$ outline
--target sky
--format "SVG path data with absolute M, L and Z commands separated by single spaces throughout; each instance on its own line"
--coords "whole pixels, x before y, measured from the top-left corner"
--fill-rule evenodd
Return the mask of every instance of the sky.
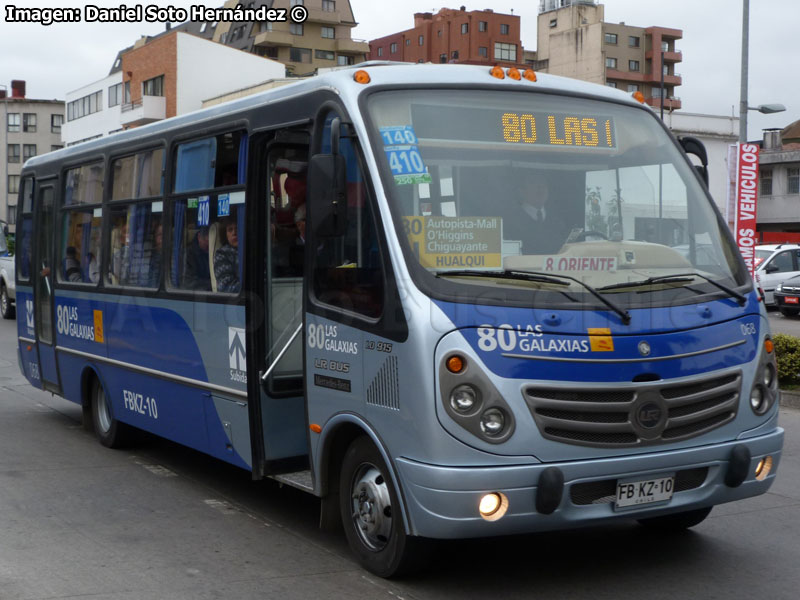
M 165 29 L 165 23 L 64 23 L 49 25 L 7 22 L 5 10 L 8 4 L 23 8 L 83 7 L 88 3 L 69 0 L 7 0 L 0 15 L 0 85 L 10 86 L 12 78 L 27 81 L 27 98 L 64 100 L 66 93 L 106 76 L 118 51 L 133 44 L 140 36 L 157 34 Z M 737 116 L 739 109 L 741 78 L 742 0 L 605 0 L 605 21 L 645 27 L 656 25 L 683 30 L 683 38 L 675 44 L 683 53 L 683 61 L 675 69 L 684 79 L 677 91 L 684 112 Z M 748 93 L 749 105 L 780 103 L 786 106 L 787 112 L 771 115 L 749 111 L 748 139 L 760 139 L 762 128 L 783 127 L 800 118 L 800 45 L 796 40 L 797 25 L 800 20 L 800 0 L 750 0 L 749 86 Z M 438 4 L 430 0 L 350 0 L 358 26 L 351 32 L 354 39 L 369 40 L 413 27 L 413 13 L 418 12 L 436 12 L 442 7 L 478 10 L 491 7 L 496 13 L 511 13 L 520 16 L 522 44 L 527 49 L 536 49 L 536 24 L 539 4 L 537 0 L 491 2 L 462 0 L 448 4 Z M 189 8 L 192 4 L 220 8 L 224 0 L 144 0 L 144 6 Z M 136 6 L 136 0 L 95 0 L 93 4 L 103 7 Z

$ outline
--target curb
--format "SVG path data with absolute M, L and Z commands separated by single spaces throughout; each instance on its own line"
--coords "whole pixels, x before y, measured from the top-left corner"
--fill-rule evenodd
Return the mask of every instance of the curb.
M 780 406 L 793 408 L 800 409 L 800 392 L 794 391 L 789 391 L 781 390 L 780 401 Z

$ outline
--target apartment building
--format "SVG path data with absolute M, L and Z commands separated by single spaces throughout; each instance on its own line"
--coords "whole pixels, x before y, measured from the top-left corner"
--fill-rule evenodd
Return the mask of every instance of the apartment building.
M 463 6 L 459 9 L 442 8 L 435 14 L 428 12 L 414 14 L 414 27 L 410 29 L 369 41 L 369 59 L 408 62 L 459 63 L 511 66 L 523 64 L 523 50 L 520 38 L 520 17 L 512 14 L 495 13 L 492 9 L 468 11 Z
M 537 25 L 538 43 L 534 68 L 541 71 L 607 85 L 632 93 L 640 91 L 649 105 L 657 109 L 673 110 L 682 108 L 676 89 L 682 84 L 682 78 L 676 69 L 682 60 L 682 54 L 675 43 L 682 38 L 682 30 L 658 26 L 641 27 L 618 23 L 604 22 L 604 6 L 596 4 L 594 0 L 541 0 Z
M 282 22 L 215 22 L 190 22 L 179 25 L 177 29 L 218 43 L 277 61 L 285 65 L 286 76 L 304 76 L 314 74 L 318 69 L 350 65 L 365 61 L 369 48 L 367 42 L 351 39 L 351 30 L 356 26 L 350 0 L 258 0 L 246 2 L 239 0 L 227 0 L 222 8 L 234 8 L 238 3 L 248 8 L 258 8 L 264 6 L 287 10 L 296 5 L 302 5 L 307 9 L 308 17 L 304 23 Z
M 176 30 L 172 30 L 153 38 L 142 38 L 133 47 L 119 53 L 108 77 L 67 93 L 67 119 L 63 129 L 64 145 L 71 145 L 130 128 L 201 109 L 205 99 L 282 77 L 286 72 L 282 64 Z
M 800 121 L 796 121 L 783 129 L 773 129 L 765 130 L 759 157 L 760 170 L 759 177 L 759 195 L 757 215 L 757 225 L 759 232 L 800 232 Z
M 10 231 L 14 231 L 15 218 L 21 172 L 24 162 L 34 156 L 62 148 L 61 130 L 64 119 L 64 102 L 59 100 L 43 100 L 26 98 L 26 81 L 14 79 L 11 83 L 10 95 L 6 85 L 0 85 L 0 102 L 3 112 L 3 125 L 0 129 L 0 146 L 3 150 L 3 158 L 0 162 L 0 220 L 8 222 Z

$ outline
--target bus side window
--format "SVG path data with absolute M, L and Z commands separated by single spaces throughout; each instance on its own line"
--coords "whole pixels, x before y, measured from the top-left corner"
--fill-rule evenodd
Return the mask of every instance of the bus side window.
M 374 318 L 382 315 L 384 302 L 384 277 L 378 241 L 378 231 L 370 201 L 358 162 L 356 149 L 346 135 L 347 127 L 343 126 L 339 152 L 345 157 L 347 166 L 347 202 L 348 230 L 342 238 L 314 238 L 311 243 L 317 245 L 313 282 L 314 295 L 319 302 Z
M 110 209 L 112 228 L 110 239 L 109 260 L 107 281 L 110 285 L 154 288 L 158 287 L 160 279 L 163 233 L 162 216 L 160 210 L 155 211 L 152 203 L 139 203 Z

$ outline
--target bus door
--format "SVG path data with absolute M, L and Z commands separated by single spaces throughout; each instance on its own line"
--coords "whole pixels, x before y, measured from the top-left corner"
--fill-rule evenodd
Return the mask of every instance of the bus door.
M 44 389 L 59 393 L 60 388 L 55 347 L 55 337 L 53 311 L 54 299 L 53 289 L 54 273 L 52 261 L 53 257 L 54 216 L 55 204 L 55 181 L 40 183 L 36 202 L 33 251 L 34 259 L 32 271 L 34 282 L 33 290 L 34 296 L 33 300 L 35 315 L 34 319 L 42 385 Z
M 251 420 L 256 419 L 255 426 L 251 425 L 251 440 L 263 439 L 263 463 L 254 451 L 253 469 L 256 474 L 264 475 L 307 469 L 308 446 L 304 396 L 303 361 L 303 319 L 305 232 L 305 198 L 308 151 L 308 133 L 304 131 L 281 131 L 258 148 L 251 148 L 251 156 L 262 165 L 257 176 L 260 230 L 267 233 L 253 238 L 263 245 L 255 255 L 261 257 L 260 269 L 250 271 L 257 282 L 260 276 L 264 284 L 256 283 L 254 290 L 260 289 L 264 307 L 264 317 L 254 329 L 253 349 L 256 357 L 253 371 L 257 370 L 259 404 L 256 410 L 251 409 Z M 259 462 L 263 467 L 263 472 L 257 472 Z

